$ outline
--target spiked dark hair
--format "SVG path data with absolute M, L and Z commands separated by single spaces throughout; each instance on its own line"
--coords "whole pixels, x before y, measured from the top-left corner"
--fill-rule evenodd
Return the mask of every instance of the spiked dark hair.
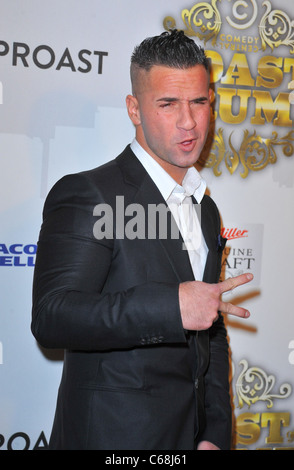
M 191 39 L 186 36 L 183 31 L 171 30 L 172 31 L 165 32 L 158 36 L 147 38 L 139 45 L 135 47 L 131 59 L 131 78 L 133 86 L 137 70 L 144 70 L 148 72 L 153 66 L 158 65 L 174 68 L 185 69 L 198 65 L 203 65 L 208 72 L 209 68 L 209 61 L 206 56 L 203 48 L 199 46 Z

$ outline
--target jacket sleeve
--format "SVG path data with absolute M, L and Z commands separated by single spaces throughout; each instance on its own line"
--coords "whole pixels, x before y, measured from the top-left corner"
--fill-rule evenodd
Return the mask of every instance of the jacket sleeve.
M 43 221 L 39 237 L 33 285 L 32 332 L 39 343 L 46 348 L 58 348 L 90 351 L 129 348 L 156 342 L 180 343 L 186 341 L 180 315 L 177 284 L 157 283 L 152 282 L 135 286 L 121 292 L 102 293 L 111 266 L 114 240 L 110 238 L 98 240 L 93 235 L 94 222 L 93 209 L 98 203 L 105 202 L 96 186 L 83 174 L 66 176 L 56 184 L 49 194 L 44 206 Z
M 219 319 L 209 330 L 210 344 L 210 363 L 205 378 L 205 401 L 206 427 L 201 439 L 211 442 L 223 450 L 230 450 L 231 445 L 232 419 L 231 400 L 229 382 L 229 356 L 226 329 L 221 315 Z

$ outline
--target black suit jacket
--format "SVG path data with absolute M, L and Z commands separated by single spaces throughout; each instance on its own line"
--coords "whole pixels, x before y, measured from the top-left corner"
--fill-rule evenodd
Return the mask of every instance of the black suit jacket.
M 114 160 L 96 169 L 78 174 L 66 176 L 56 184 L 49 194 L 44 207 L 43 222 L 40 233 L 34 278 L 32 330 L 37 340 L 46 348 L 65 348 L 65 356 L 56 412 L 50 443 L 51 449 L 194 449 L 196 440 L 207 439 L 224 449 L 230 446 L 231 416 L 228 378 L 228 352 L 225 327 L 221 316 L 210 330 L 199 332 L 184 331 L 181 320 L 178 295 L 179 283 L 194 279 L 187 252 L 182 249 L 182 240 L 160 237 L 132 239 L 117 236 L 117 221 L 122 214 L 116 214 L 117 196 L 123 196 L 125 207 L 134 203 L 142 205 L 148 214 L 148 204 L 165 204 L 164 200 L 148 174 L 128 146 L 123 153 Z M 218 210 L 210 197 L 205 196 L 202 202 L 202 226 L 209 252 L 204 275 L 205 282 L 219 282 L 222 248 Z M 99 240 L 93 236 L 94 223 L 99 219 L 92 212 L 97 204 L 106 204 L 113 209 L 113 236 Z

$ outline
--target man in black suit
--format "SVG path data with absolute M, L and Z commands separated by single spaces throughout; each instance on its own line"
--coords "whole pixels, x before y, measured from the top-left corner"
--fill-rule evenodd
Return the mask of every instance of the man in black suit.
M 49 193 L 44 208 L 44 218 L 39 239 L 34 281 L 32 330 L 39 343 L 48 348 L 63 348 L 65 352 L 64 365 L 50 445 L 50 449 L 148 449 L 157 450 L 229 449 L 231 434 L 231 414 L 228 375 L 228 348 L 223 318 L 220 311 L 246 318 L 249 314 L 248 310 L 220 301 L 221 294 L 249 281 L 253 277 L 245 274 L 219 283 L 222 250 L 225 242 L 220 235 L 220 221 L 218 211 L 212 199 L 205 194 L 205 183 L 194 167 L 206 140 L 210 117 L 210 98 L 208 63 L 203 50 L 181 32 L 172 31 L 144 41 L 134 51 L 131 63 L 132 94 L 126 100 L 129 115 L 136 129 L 136 138 L 116 159 L 96 169 L 62 178 Z M 163 221 L 151 217 L 151 208 Z

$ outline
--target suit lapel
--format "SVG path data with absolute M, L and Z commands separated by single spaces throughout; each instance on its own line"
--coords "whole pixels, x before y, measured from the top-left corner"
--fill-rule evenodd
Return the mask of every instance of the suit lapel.
M 132 202 L 137 203 L 142 205 L 147 213 L 149 204 L 153 204 L 156 206 L 163 204 L 167 207 L 166 203 L 157 187 L 143 166 L 133 153 L 129 145 L 125 150 L 116 160 L 122 172 L 126 184 L 137 189 L 132 192 Z M 218 275 L 220 260 L 222 249 L 218 249 L 217 239 L 220 228 L 216 226 L 218 219 L 215 205 L 208 196 L 204 196 L 201 205 L 201 225 L 203 233 L 208 249 L 208 254 L 203 279 L 204 282 L 218 282 Z M 156 224 L 155 230 L 156 234 L 156 238 L 159 242 L 159 246 L 163 249 L 177 277 L 179 282 L 195 280 L 187 251 L 183 247 L 183 241 L 180 232 L 177 238 L 172 238 L 168 230 L 166 238 L 160 237 L 158 224 Z M 171 224 L 168 223 L 166 228 L 171 229 Z M 171 215 L 171 219 L 175 225 L 175 222 Z M 148 223 L 147 217 L 146 222 Z
M 201 222 L 202 230 L 208 249 L 208 254 L 205 268 L 203 278 L 203 282 L 217 282 L 218 260 L 219 255 L 218 250 L 217 241 L 218 231 L 216 225 L 215 219 L 209 203 L 210 199 L 205 195 L 201 204 Z
M 161 194 L 149 176 L 147 175 L 137 195 L 137 200 L 144 204 L 144 202 L 148 204 L 155 204 L 156 206 L 163 205 L 164 209 L 168 215 L 166 219 L 168 221 L 164 225 L 164 232 L 163 236 L 159 233 L 160 227 L 159 223 L 155 224 L 154 229 L 156 233 L 156 237 L 161 247 L 164 251 L 180 283 L 181 282 L 189 280 L 194 280 L 194 277 L 189 258 L 188 253 L 184 248 L 184 245 L 182 237 L 178 229 L 175 221 L 168 207 Z
M 129 147 L 116 159 L 124 176 L 125 182 L 137 188 L 134 198 L 132 202 L 142 205 L 148 215 L 148 206 L 153 205 L 155 207 L 163 204 L 169 215 L 168 222 L 166 225 L 166 237 L 160 235 L 159 231 L 160 227 L 158 222 L 153 228 L 156 234 L 156 238 L 159 243 L 159 246 L 165 253 L 169 262 L 170 263 L 179 282 L 183 282 L 189 280 L 194 280 L 194 277 L 189 258 L 188 253 L 183 247 L 183 242 L 180 232 L 175 238 L 175 233 L 177 233 L 175 222 L 169 210 L 167 210 L 167 205 L 156 185 L 148 174 L 143 166 L 135 156 Z M 146 217 L 146 222 L 151 223 Z M 173 233 L 174 239 L 170 234 Z

